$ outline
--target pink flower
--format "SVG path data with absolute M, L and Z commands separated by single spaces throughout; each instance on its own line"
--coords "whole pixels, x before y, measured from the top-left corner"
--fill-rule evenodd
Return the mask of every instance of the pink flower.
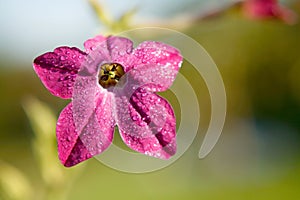
M 85 52 L 73 47 L 60 47 L 51 52 L 46 53 L 36 58 L 33 65 L 37 74 L 45 86 L 53 95 L 63 98 L 73 100 L 62 111 L 59 117 L 56 130 L 59 158 L 64 165 L 69 167 L 75 165 L 104 151 L 111 144 L 115 125 L 118 125 L 119 131 L 123 140 L 131 149 L 147 155 L 163 159 L 167 159 L 176 153 L 176 121 L 172 107 L 165 99 L 154 93 L 166 90 L 171 86 L 182 63 L 182 57 L 179 51 L 173 47 L 159 42 L 147 41 L 140 44 L 134 50 L 132 41 L 122 37 L 111 36 L 107 37 L 99 36 L 84 42 Z
M 279 4 L 277 0 L 247 0 L 243 2 L 243 6 L 242 7 L 244 14 L 248 17 L 252 19 L 269 19 L 274 18 L 279 19 L 289 24 L 292 24 L 296 22 L 297 18 L 296 14 L 292 11 Z

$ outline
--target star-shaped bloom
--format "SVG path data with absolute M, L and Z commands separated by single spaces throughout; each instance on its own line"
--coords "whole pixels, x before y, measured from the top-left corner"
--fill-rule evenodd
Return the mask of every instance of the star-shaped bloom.
M 37 74 L 47 89 L 54 95 L 66 99 L 73 99 L 61 112 L 57 124 L 56 133 L 57 137 L 59 158 L 65 166 L 73 166 L 87 159 L 99 154 L 109 147 L 113 139 L 114 128 L 117 124 L 122 139 L 132 150 L 151 156 L 163 159 L 167 159 L 176 153 L 176 120 L 172 107 L 166 100 L 155 93 L 167 90 L 172 84 L 182 63 L 182 56 L 176 48 L 160 42 L 146 41 L 133 48 L 133 42 L 126 38 L 113 36 L 105 37 L 101 35 L 88 40 L 84 43 L 85 51 L 72 47 L 58 47 L 52 52 L 46 53 L 36 58 L 33 65 Z

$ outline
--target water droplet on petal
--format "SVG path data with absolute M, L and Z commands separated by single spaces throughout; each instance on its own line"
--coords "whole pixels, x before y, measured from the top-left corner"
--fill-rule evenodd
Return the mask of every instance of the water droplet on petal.
M 138 117 L 138 116 L 135 115 L 132 117 L 133 121 L 137 121 Z
M 121 56 L 124 56 L 125 55 L 125 51 L 120 51 L 117 53 Z
M 97 148 L 101 149 L 103 145 L 101 144 L 103 143 L 97 143 L 96 147 L 97 145 Z
M 47 76 L 47 79 L 50 81 L 54 80 L 54 77 L 52 76 Z

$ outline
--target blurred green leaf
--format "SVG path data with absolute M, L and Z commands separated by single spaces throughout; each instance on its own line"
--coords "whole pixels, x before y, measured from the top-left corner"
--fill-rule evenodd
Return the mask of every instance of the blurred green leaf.
M 30 184 L 30 183 L 23 173 L 16 168 L 0 160 L 0 199 L 7 200 L 27 200 L 32 199 L 33 189 Z
M 34 152 L 39 164 L 42 177 L 45 184 L 44 186 L 45 190 L 45 198 L 50 199 L 64 199 L 68 191 L 72 184 L 76 174 L 81 170 L 83 165 L 78 166 L 71 168 L 73 169 L 66 168 L 59 162 L 57 149 L 55 129 L 56 123 L 56 117 L 52 110 L 50 109 L 48 105 L 44 103 L 33 97 L 29 97 L 23 101 L 23 107 L 28 117 L 33 130 L 35 134 L 33 142 L 33 148 Z
M 132 8 L 132 9 L 126 12 L 113 24 L 114 26 L 115 27 L 111 28 L 117 32 L 118 31 L 123 31 L 128 29 L 132 26 L 130 24 L 132 21 L 133 16 L 136 14 L 137 10 L 137 8 Z
M 112 18 L 109 14 L 105 12 L 105 8 L 96 0 L 89 0 L 89 2 L 92 8 L 96 14 L 98 19 L 102 24 L 108 28 L 110 32 L 115 33 L 117 33 L 128 29 L 131 27 L 130 25 L 132 18 L 136 12 L 137 10 L 137 8 L 135 8 L 131 9 L 123 14 L 120 18 L 116 20 L 112 19 Z
M 58 162 L 55 133 L 56 118 L 54 114 L 50 108 L 45 104 L 32 97 L 26 99 L 23 104 L 24 109 L 29 119 L 31 125 L 35 134 L 33 142 L 34 153 L 35 153 L 41 169 L 42 176 L 44 180 L 47 184 L 54 185 L 58 184 L 63 181 L 64 177 L 62 172 L 61 167 Z
M 105 10 L 97 0 L 89 0 L 89 2 L 92 8 L 96 14 L 100 22 L 102 22 L 105 26 L 110 27 L 111 27 L 112 21 L 108 15 L 104 10 Z

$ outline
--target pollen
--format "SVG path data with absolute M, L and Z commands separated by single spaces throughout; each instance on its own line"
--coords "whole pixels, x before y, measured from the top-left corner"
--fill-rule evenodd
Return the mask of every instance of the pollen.
M 108 88 L 116 85 L 120 81 L 121 77 L 125 74 L 123 66 L 117 63 L 106 63 L 102 65 L 101 65 L 99 73 L 99 84 L 104 88 Z

